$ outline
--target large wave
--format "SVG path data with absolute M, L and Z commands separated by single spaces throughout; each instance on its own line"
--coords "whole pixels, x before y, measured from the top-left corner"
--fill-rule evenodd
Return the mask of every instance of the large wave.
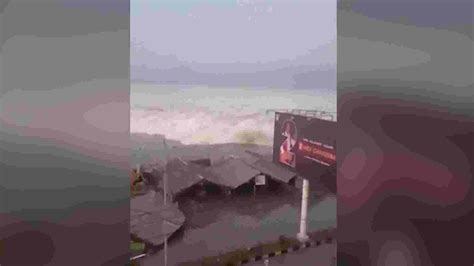
M 211 144 L 235 142 L 240 143 L 250 143 L 270 145 L 273 138 L 273 124 L 274 114 L 265 112 L 269 109 L 318 109 L 331 111 L 335 109 L 335 96 L 307 91 L 281 90 L 258 88 L 223 88 L 168 86 L 142 84 L 132 85 L 131 102 L 131 133 L 161 134 L 170 139 L 177 140 L 185 144 L 195 144 L 206 143 Z

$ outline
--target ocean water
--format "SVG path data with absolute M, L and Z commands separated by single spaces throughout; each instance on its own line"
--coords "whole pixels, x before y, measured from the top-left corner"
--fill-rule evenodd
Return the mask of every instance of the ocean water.
M 225 143 L 253 143 L 270 145 L 273 138 L 274 113 L 265 113 L 269 109 L 311 109 L 334 112 L 336 108 L 336 90 L 325 89 L 303 90 L 285 89 L 218 87 L 169 85 L 139 84 L 131 84 L 131 133 L 159 134 L 173 140 L 177 140 L 185 144 L 199 144 L 206 143 L 210 144 Z

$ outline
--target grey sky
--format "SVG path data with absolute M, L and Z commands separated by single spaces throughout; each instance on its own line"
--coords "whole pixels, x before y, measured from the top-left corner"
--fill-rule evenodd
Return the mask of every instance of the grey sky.
M 211 65 L 219 65 L 218 70 L 232 69 L 230 72 L 248 69 L 269 70 L 256 64 L 274 65 L 278 68 L 295 65 L 330 66 L 335 69 L 336 59 L 336 0 L 298 1 L 261 1 L 257 0 L 191 1 L 131 0 L 131 66 L 144 65 L 153 68 L 165 69 L 175 67 L 183 63 L 198 71 L 205 72 L 215 72 Z

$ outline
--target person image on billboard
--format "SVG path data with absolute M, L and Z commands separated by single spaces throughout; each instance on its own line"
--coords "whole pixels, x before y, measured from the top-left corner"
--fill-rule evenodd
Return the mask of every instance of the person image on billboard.
M 294 122 L 290 120 L 288 120 L 283 123 L 282 132 L 282 134 L 285 138 L 280 147 L 280 152 L 279 161 L 284 164 L 288 165 L 292 167 L 295 167 L 295 154 L 293 150 L 295 146 L 297 139 L 297 133 L 296 126 Z

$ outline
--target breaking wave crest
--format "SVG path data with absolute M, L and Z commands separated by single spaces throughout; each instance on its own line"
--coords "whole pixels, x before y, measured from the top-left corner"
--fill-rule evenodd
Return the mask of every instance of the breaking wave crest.
M 269 144 L 269 140 L 273 138 L 273 118 L 264 114 L 239 114 L 223 113 L 201 110 L 197 111 L 189 110 L 171 110 L 159 111 L 153 110 L 133 109 L 131 112 L 131 133 L 161 134 L 170 139 L 178 140 L 184 144 L 197 144 L 204 143 L 211 144 L 235 142 L 261 144 Z
M 293 91 L 283 91 L 235 88 L 217 88 L 197 87 L 189 88 L 167 87 L 155 85 L 132 85 L 131 103 L 132 107 L 130 117 L 131 133 L 161 134 L 170 139 L 177 140 L 184 144 L 200 144 L 237 143 L 270 145 L 273 138 L 274 113 L 266 113 L 266 109 L 288 109 L 295 108 L 310 109 L 319 106 L 322 110 L 333 106 L 331 98 L 307 94 L 297 93 Z

